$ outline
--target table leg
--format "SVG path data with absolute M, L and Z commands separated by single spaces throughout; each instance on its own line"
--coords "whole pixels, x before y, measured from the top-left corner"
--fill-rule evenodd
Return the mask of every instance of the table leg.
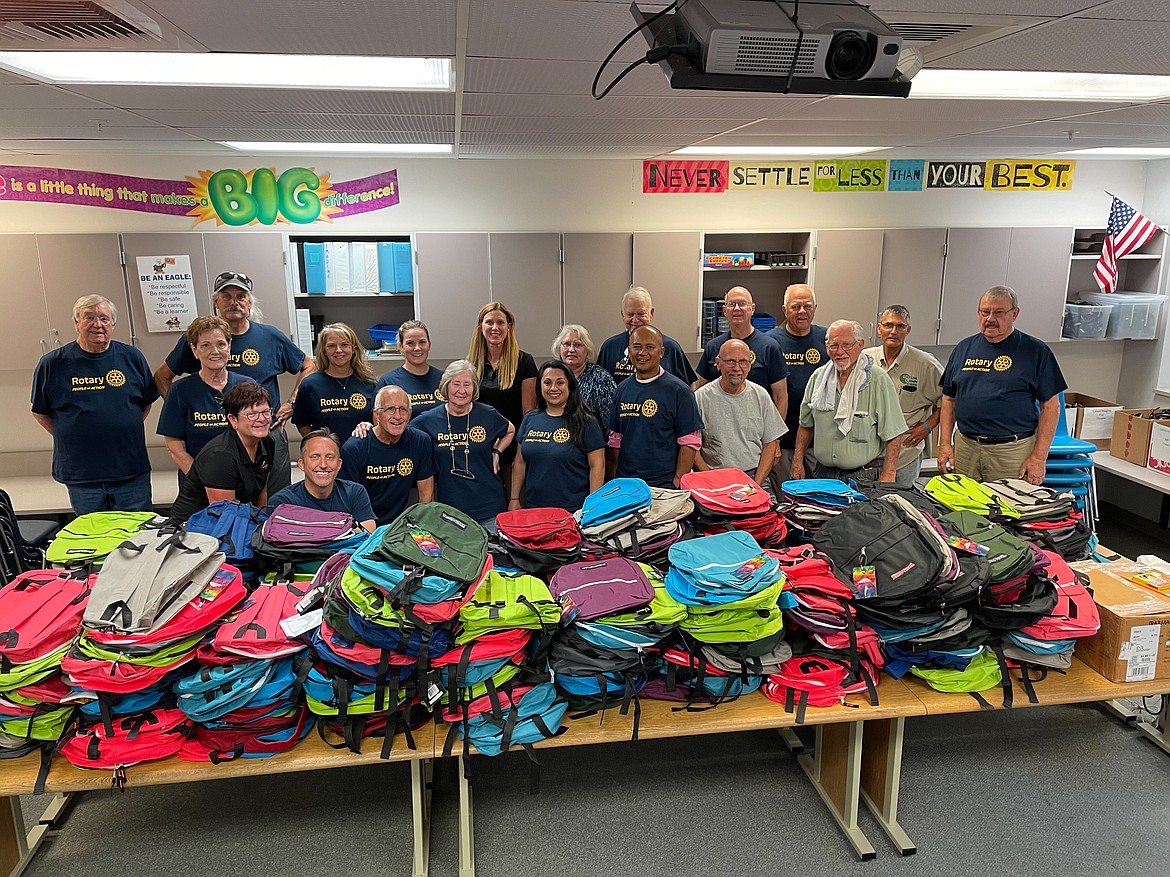
M 413 864 L 413 877 L 427 877 L 429 868 L 429 854 L 432 780 L 433 762 L 430 758 L 411 761 L 413 827 L 414 841 Z
M 799 736 L 793 728 L 780 728 L 778 731 L 787 748 L 794 754 L 799 755 L 805 753 L 805 747 Z
M 817 726 L 814 753 L 798 756 L 798 761 L 837 823 L 862 861 L 876 858 L 875 850 L 859 827 L 857 822 L 861 782 L 863 721 Z
M 461 755 L 458 760 L 458 778 L 460 795 L 459 814 L 459 877 L 475 877 L 474 849 L 474 833 L 471 785 L 467 777 L 467 755 Z
M 23 819 L 19 797 L 14 796 L 7 799 L 7 807 L 8 813 L 0 817 L 0 874 L 8 874 L 15 877 L 23 871 L 29 857 Z
M 863 735 L 861 782 L 861 799 L 903 856 L 914 854 L 918 849 L 897 822 L 897 813 L 904 732 L 904 718 L 866 721 Z

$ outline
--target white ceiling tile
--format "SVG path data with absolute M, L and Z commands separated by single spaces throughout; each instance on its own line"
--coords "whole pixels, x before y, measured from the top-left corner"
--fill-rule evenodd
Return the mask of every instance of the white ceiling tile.
M 597 65 L 633 27 L 634 20 L 626 5 L 580 0 L 550 3 L 545 0 L 494 0 L 471 4 L 467 52 L 471 57 L 501 57 L 590 61 Z M 627 43 L 614 59 L 616 74 L 627 63 L 646 54 L 647 40 L 639 33 Z
M 517 94 L 588 94 L 598 66 L 597 62 L 517 59 L 469 58 L 464 86 L 465 92 Z M 616 86 L 611 95 L 668 95 L 670 91 L 665 75 L 657 65 L 642 65 L 636 68 Z M 604 77 L 599 86 L 604 87 L 610 80 Z M 620 72 L 620 66 L 613 70 L 612 76 Z

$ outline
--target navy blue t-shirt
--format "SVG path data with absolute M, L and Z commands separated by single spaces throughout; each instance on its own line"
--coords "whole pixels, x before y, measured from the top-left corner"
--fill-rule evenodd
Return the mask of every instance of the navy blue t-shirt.
M 826 346 L 827 327 L 812 325 L 809 334 L 802 336 L 792 335 L 784 325 L 768 332 L 768 336 L 779 344 L 788 370 L 788 413 L 785 419 L 788 430 L 781 438 L 781 448 L 791 449 L 795 447 L 795 440 L 799 424 L 799 414 L 806 387 L 814 371 L 828 361 Z
M 409 426 L 395 444 L 388 444 L 380 440 L 371 429 L 364 438 L 350 438 L 342 448 L 343 463 L 339 478 L 365 485 L 379 525 L 389 523 L 406 508 L 411 488 L 419 481 L 434 477 L 434 454 L 431 440 L 427 435 Z
M 222 406 L 222 395 L 235 386 L 248 380 L 243 376 L 229 372 L 224 390 L 218 390 L 204 382 L 197 372 L 173 383 L 164 401 L 155 434 L 166 437 L 183 440 L 187 452 L 194 458 L 210 440 L 229 428 Z
M 342 380 L 319 371 L 308 375 L 301 381 L 296 396 L 291 421 L 298 426 L 306 426 L 314 429 L 327 428 L 344 441 L 351 434 L 358 423 L 371 421 L 374 395 L 374 384 L 361 382 L 354 374 Z
M 771 384 L 788 378 L 789 373 L 785 363 L 783 353 L 777 342 L 758 330 L 754 330 L 744 341 L 751 352 L 752 365 L 747 378 L 771 393 Z M 696 370 L 699 376 L 708 381 L 718 380 L 720 376 L 715 360 L 721 346 L 732 338 L 731 333 L 723 333 L 710 341 L 706 346 Z
M 510 424 L 502 415 L 489 405 L 476 401 L 468 415 L 450 416 L 444 404 L 411 421 L 411 426 L 426 434 L 434 444 L 434 465 L 436 476 L 437 499 L 459 509 L 479 521 L 490 519 L 506 509 L 504 489 L 499 475 L 493 472 L 492 445 L 505 435 Z M 474 479 L 464 478 L 451 474 L 453 469 L 470 471 Z
M 345 512 L 350 514 L 358 524 L 368 520 L 376 520 L 366 489 L 361 485 L 338 477 L 335 481 L 330 496 L 324 500 L 316 498 L 309 493 L 304 482 L 293 484 L 279 491 L 268 499 L 268 512 L 281 504 L 290 504 L 330 512 Z
M 602 345 L 598 355 L 598 364 L 613 376 L 615 383 L 619 384 L 636 372 L 628 354 L 628 333 L 622 332 L 607 339 Z M 673 339 L 668 336 L 663 336 L 663 355 L 660 365 L 667 373 L 673 375 L 689 386 L 698 378 L 680 345 Z
M 377 380 L 375 387 L 375 392 L 385 386 L 397 386 L 406 391 L 411 401 L 411 416 L 415 417 L 432 409 L 444 401 L 438 389 L 443 372 L 434 366 L 430 366 L 426 375 L 422 376 L 413 374 L 404 367 L 398 367 Z
M 281 398 L 277 378 L 280 374 L 295 374 L 300 371 L 306 355 L 281 331 L 269 325 L 250 321 L 249 331 L 233 337 L 227 368 L 231 371 L 258 382 L 268 390 L 272 397 L 274 407 L 279 407 Z M 200 366 L 184 334 L 178 339 L 175 347 L 165 360 L 167 365 L 177 376 L 198 371 Z
M 39 360 L 32 377 L 31 411 L 53 417 L 53 479 L 68 484 L 126 480 L 148 473 L 151 469 L 146 449 L 142 409 L 159 398 L 149 366 L 142 352 L 131 346 L 114 340 L 104 353 L 88 353 L 74 341 L 48 353 Z
M 601 429 L 593 417 L 586 424 L 583 439 L 585 450 L 580 449 L 565 426 L 565 418 L 533 410 L 525 416 L 516 435 L 526 468 L 525 479 L 526 500 L 529 507 L 556 507 L 574 511 L 580 508 L 589 492 L 589 467 L 587 453 L 604 448 L 605 444 Z
M 702 429 L 703 425 L 693 394 L 688 386 L 672 375 L 664 373 L 651 382 L 643 383 L 636 379 L 624 382 L 618 386 L 609 426 L 610 431 L 623 434 L 618 454 L 617 477 L 641 477 L 652 486 L 672 487 L 679 453 L 678 438 Z
M 1045 343 L 1016 329 L 1000 343 L 992 344 L 979 334 L 963 339 L 952 351 L 941 379 L 942 393 L 955 399 L 954 410 L 959 431 L 967 435 L 1003 436 L 1030 432 L 1038 427 L 1037 403 L 1046 401 L 1067 388 L 1056 358 Z

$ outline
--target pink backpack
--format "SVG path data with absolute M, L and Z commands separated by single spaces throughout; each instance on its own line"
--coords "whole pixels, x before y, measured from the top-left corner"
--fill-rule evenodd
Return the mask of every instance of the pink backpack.
M 58 651 L 72 640 L 80 630 L 82 616 L 96 576 L 78 575 L 77 571 L 35 570 L 22 573 L 0 589 L 0 664 L 6 674 L 13 665 L 29 663 Z
M 742 470 L 731 468 L 724 468 L 688 473 L 681 478 L 680 487 L 689 492 L 696 505 L 700 518 L 715 519 L 725 519 L 729 516 L 738 518 L 762 515 L 772 507 L 773 503 L 767 492 Z

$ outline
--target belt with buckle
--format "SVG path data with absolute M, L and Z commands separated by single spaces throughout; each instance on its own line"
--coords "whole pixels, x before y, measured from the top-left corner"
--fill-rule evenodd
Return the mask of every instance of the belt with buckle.
M 975 435 L 961 434 L 967 439 L 983 445 L 996 445 L 1005 444 L 1029 438 L 1035 435 L 1035 430 L 1026 433 L 1001 436 Z

